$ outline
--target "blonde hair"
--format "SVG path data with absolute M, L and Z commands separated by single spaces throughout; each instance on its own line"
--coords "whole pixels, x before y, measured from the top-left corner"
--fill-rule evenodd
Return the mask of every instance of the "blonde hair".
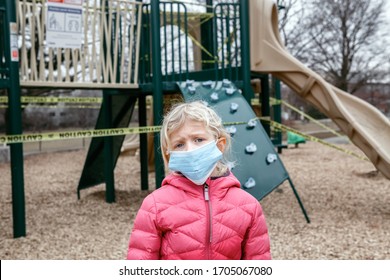
M 220 138 L 226 138 L 226 144 L 222 160 L 217 164 L 217 168 L 221 173 L 225 172 L 230 168 L 232 164 L 228 159 L 228 155 L 230 154 L 231 144 L 231 138 L 229 133 L 225 129 L 221 119 L 215 111 L 200 101 L 195 101 L 187 103 L 181 103 L 174 105 L 168 114 L 164 118 L 161 131 L 160 132 L 160 138 L 161 150 L 165 165 L 167 168 L 168 162 L 167 155 L 170 142 L 170 135 L 185 124 L 188 119 L 190 120 L 202 122 L 207 130 L 213 135 L 216 141 Z

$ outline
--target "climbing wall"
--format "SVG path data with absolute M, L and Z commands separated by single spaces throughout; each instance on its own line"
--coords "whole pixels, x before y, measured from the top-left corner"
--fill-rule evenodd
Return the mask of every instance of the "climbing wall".
M 240 90 L 229 80 L 224 80 L 215 82 L 211 81 L 201 82 L 189 81 L 178 83 L 186 102 L 197 100 L 202 100 L 215 109 L 222 119 L 226 128 L 232 136 L 232 156 L 231 160 L 235 162 L 235 166 L 232 171 L 242 184 L 242 188 L 250 193 L 259 200 L 268 194 L 287 179 L 290 178 L 272 143 L 256 116 L 251 107 L 242 95 Z

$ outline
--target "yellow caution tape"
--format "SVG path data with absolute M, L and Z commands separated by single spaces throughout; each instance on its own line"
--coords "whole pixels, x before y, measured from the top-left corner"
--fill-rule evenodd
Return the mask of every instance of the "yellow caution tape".
M 10 144 L 43 141 L 64 140 L 96 137 L 117 136 L 121 136 L 131 134 L 151 133 L 160 131 L 161 126 L 148 126 L 144 127 L 115 128 L 109 129 L 86 130 L 72 131 L 68 131 L 44 133 L 9 135 L 0 135 L 0 144 Z M 273 128 L 285 131 L 289 131 L 301 136 L 310 141 L 320 143 L 348 154 L 365 161 L 369 161 L 367 157 L 362 156 L 343 148 L 310 135 L 305 134 L 292 128 L 276 122 L 267 117 L 257 117 L 256 119 L 269 122 Z M 247 124 L 247 122 L 228 122 L 224 123 L 225 126 L 232 125 L 238 125 Z
M 146 127 L 137 127 L 121 128 L 105 129 L 91 130 L 69 131 L 56 132 L 31 134 L 7 135 L 0 135 L 0 144 L 10 144 L 31 142 L 44 141 L 60 140 L 69 139 L 76 139 L 94 137 L 117 136 L 125 135 L 130 134 L 136 134 L 156 132 L 162 128 L 159 126 L 148 126 Z
M 104 129 L 90 130 L 68 131 L 57 132 L 43 133 L 25 134 L 11 135 L 0 135 L 0 144 L 10 144 L 43 141 L 64 140 L 86 138 L 94 137 L 117 136 L 121 136 L 131 134 L 151 133 L 160 131 L 161 126 L 147 126 L 145 127 L 138 127 L 120 128 Z M 229 123 L 224 124 L 226 125 L 235 125 L 244 124 L 247 122 L 233 122 Z
M 59 108 L 63 107 L 70 108 L 80 108 L 99 109 L 103 99 L 102 97 L 54 97 L 44 96 L 40 97 L 32 96 L 21 96 L 21 107 L 24 108 L 28 107 L 39 108 Z M 0 104 L 0 108 L 8 108 L 8 100 L 8 96 L 0 96 Z M 152 105 L 150 99 L 146 99 L 146 106 Z M 55 105 L 49 103 L 57 103 Z
M 343 148 L 334 144 L 325 141 L 310 135 L 305 134 L 301 132 L 290 127 L 288 127 L 284 125 L 271 120 L 270 121 L 271 124 L 274 128 L 279 129 L 285 131 L 289 131 L 294 133 L 304 138 L 313 142 L 317 142 L 340 151 L 353 156 L 357 158 L 365 161 L 369 161 L 369 159 L 354 152 Z
M 22 96 L 21 98 L 21 102 L 24 103 L 102 103 L 102 98 L 100 97 L 32 97 Z
M 38 96 L 21 96 L 21 103 L 102 103 L 102 97 L 60 97 Z M 0 97 L 0 103 L 8 103 L 8 98 L 7 96 L 4 96 Z
M 37 97 L 39 96 L 21 96 L 21 103 L 29 103 L 30 105 L 36 103 L 60 103 L 81 104 L 85 103 L 98 104 L 100 105 L 103 101 L 103 97 L 57 97 L 43 96 Z M 0 96 L 0 103 L 8 104 L 8 97 L 6 96 Z M 150 99 L 146 99 L 146 103 L 147 105 L 151 105 L 151 101 Z M 49 105 L 34 105 L 37 107 L 46 107 Z M 5 105 L 0 105 L 2 108 L 6 108 L 9 106 Z M 61 105 L 52 105 L 53 107 L 58 106 L 63 106 Z M 80 106 L 89 106 L 87 105 L 77 105 Z M 65 107 L 69 107 L 68 105 Z
M 270 106 L 278 105 L 282 104 L 281 100 L 277 100 L 277 99 L 271 97 L 269 100 L 270 100 Z M 251 100 L 251 104 L 252 106 L 259 105 L 261 106 L 261 104 L 258 98 L 252 98 Z
M 23 104 L 22 103 L 21 108 L 62 108 L 72 109 L 70 108 L 81 109 L 100 109 L 100 106 L 94 105 L 76 105 L 78 104 L 72 105 L 65 105 L 67 104 L 61 105 L 42 105 L 30 103 L 29 105 Z M 0 105 L 0 108 L 4 109 L 8 108 L 8 105 Z
M 270 104 L 271 106 L 278 105 L 283 105 L 289 108 L 308 119 L 314 123 L 335 135 L 341 137 L 350 143 L 351 143 L 349 139 L 344 135 L 342 135 L 333 129 L 329 127 L 305 113 L 300 110 L 292 105 L 283 100 L 277 99 L 270 97 Z M 259 101 L 260 100 L 253 98 L 255 99 L 251 99 L 251 105 L 261 105 Z
M 287 131 L 289 131 L 301 136 L 306 139 L 310 141 L 319 143 L 324 145 L 335 149 L 357 158 L 361 160 L 368 161 L 369 161 L 369 159 L 354 152 L 341 147 L 318 138 L 310 135 L 305 134 L 297 130 L 279 123 L 274 121 L 269 118 L 271 117 L 256 117 L 255 120 L 259 120 L 269 122 L 272 127 L 278 130 Z M 237 125 L 246 124 L 249 122 L 227 122 L 229 123 L 224 123 L 225 126 L 232 125 Z
M 327 126 L 315 119 L 309 115 L 303 112 L 297 108 L 290 104 L 282 100 L 278 100 L 271 97 L 272 102 L 275 102 L 275 104 L 278 102 L 298 113 L 311 121 L 315 123 L 319 126 L 323 128 L 337 136 L 341 137 L 347 141 L 350 142 L 349 138 L 348 138 L 344 135 L 342 135 L 333 129 Z

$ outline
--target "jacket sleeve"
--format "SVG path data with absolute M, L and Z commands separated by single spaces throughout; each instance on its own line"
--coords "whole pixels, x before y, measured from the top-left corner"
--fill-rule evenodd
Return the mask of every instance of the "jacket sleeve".
M 158 228 L 156 214 L 157 213 L 153 195 L 151 194 L 145 198 L 137 214 L 135 219 L 133 229 L 130 238 L 127 255 L 127 260 L 157 260 L 160 258 L 161 232 Z
M 252 223 L 246 234 L 243 244 L 242 253 L 242 259 L 247 260 L 252 260 L 259 259 L 264 260 L 271 259 L 270 246 L 270 242 L 265 217 L 262 210 L 261 206 L 258 201 L 255 205 L 254 213 Z

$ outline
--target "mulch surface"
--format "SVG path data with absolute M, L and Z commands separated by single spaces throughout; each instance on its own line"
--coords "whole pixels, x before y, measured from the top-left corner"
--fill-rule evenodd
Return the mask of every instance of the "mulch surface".
M 261 201 L 269 229 L 273 259 L 390 259 L 390 181 L 377 172 L 371 163 L 317 143 L 308 142 L 296 148 L 285 149 L 280 156 L 297 190 L 311 221 L 307 223 L 291 188 L 287 180 Z M 47 153 L 27 156 L 24 163 L 27 237 L 13 239 L 11 179 L 9 163 L 0 163 L 0 259 L 124 259 L 134 218 L 144 197 L 154 189 L 154 173 L 149 174 L 149 191 L 140 191 L 140 166 L 137 156 L 123 155 L 119 158 L 115 171 L 116 193 L 116 203 L 105 203 L 105 186 L 101 185 L 82 191 L 80 200 L 77 199 L 77 187 L 86 155 L 85 150 L 67 152 Z M 350 144 L 340 145 L 346 149 L 361 153 L 357 148 Z

